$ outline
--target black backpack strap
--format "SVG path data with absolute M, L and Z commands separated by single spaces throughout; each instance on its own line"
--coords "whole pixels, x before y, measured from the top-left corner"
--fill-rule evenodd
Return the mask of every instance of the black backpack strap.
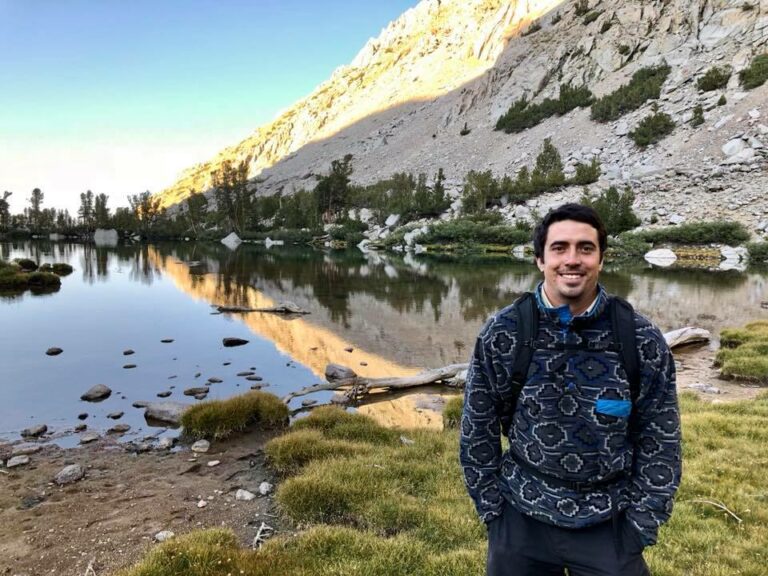
M 520 394 L 525 384 L 529 368 L 535 348 L 535 340 L 538 334 L 539 314 L 535 295 L 531 292 L 527 292 L 515 301 L 514 306 L 516 317 L 517 335 L 518 343 L 515 350 L 515 357 L 510 373 L 509 382 L 511 391 L 504 402 L 503 412 L 500 417 L 502 433 L 507 436 Z
M 614 338 L 619 349 L 624 367 L 628 378 L 633 409 L 636 404 L 640 390 L 640 370 L 635 328 L 635 314 L 632 305 L 623 299 L 613 296 L 610 301 L 610 313 Z

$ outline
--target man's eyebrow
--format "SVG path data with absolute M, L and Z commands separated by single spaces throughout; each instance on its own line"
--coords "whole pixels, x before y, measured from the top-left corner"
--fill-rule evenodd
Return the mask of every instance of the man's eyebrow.
M 597 246 L 596 242 L 589 240 L 584 240 L 576 242 L 576 246 Z M 568 240 L 555 240 L 550 243 L 549 246 L 555 246 L 568 245 L 572 242 Z

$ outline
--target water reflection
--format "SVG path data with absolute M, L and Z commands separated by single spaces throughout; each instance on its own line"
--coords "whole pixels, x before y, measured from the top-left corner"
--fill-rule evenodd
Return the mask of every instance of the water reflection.
M 94 342 L 107 338 L 132 347 L 152 333 L 152 339 L 180 332 L 201 336 L 236 325 L 273 344 L 278 353 L 265 353 L 249 362 L 274 368 L 275 392 L 307 385 L 306 378 L 321 377 L 328 362 L 348 365 L 366 377 L 403 376 L 423 368 L 465 361 L 481 325 L 488 316 L 537 284 L 541 275 L 534 265 L 497 257 L 455 258 L 431 255 L 394 257 L 375 253 L 318 251 L 302 247 L 267 248 L 247 244 L 232 252 L 219 244 L 169 243 L 109 247 L 57 242 L 11 242 L 0 244 L 2 258 L 29 257 L 41 262 L 69 262 L 78 270 L 65 280 L 61 292 L 45 299 L 43 308 L 23 308 L 15 317 L 29 324 L 28 345 L 38 352 L 53 344 L 45 333 L 51 310 L 61 314 L 65 319 L 90 313 L 91 306 L 99 304 L 100 315 L 88 319 L 87 338 Z M 671 268 L 657 269 L 643 264 L 630 267 L 607 266 L 601 279 L 609 291 L 627 299 L 665 330 L 693 324 L 716 332 L 723 328 L 768 316 L 760 304 L 765 298 L 766 270 L 715 272 Z M 429 410 L 417 408 L 413 395 L 361 407 L 384 421 L 411 423 L 420 410 L 428 416 L 419 420 L 440 423 Z M 222 304 L 252 307 L 268 307 L 290 300 L 311 313 L 294 321 L 266 313 L 210 317 L 208 305 Z M 18 374 L 44 382 L 49 378 L 30 361 Z M 6 316 L 3 305 L 11 301 L 26 306 L 29 298 L 17 295 L 0 300 L 0 317 Z M 311 371 L 300 379 L 286 357 Z M 154 334 L 156 319 L 167 318 L 165 334 Z M 62 330 L 61 340 L 78 337 Z M 39 326 L 28 318 L 40 313 Z M 131 301 L 130 318 L 125 303 Z M 203 353 L 189 349 L 190 356 Z

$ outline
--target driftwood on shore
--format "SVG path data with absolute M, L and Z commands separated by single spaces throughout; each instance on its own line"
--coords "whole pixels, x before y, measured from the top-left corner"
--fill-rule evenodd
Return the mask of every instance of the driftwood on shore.
M 286 301 L 280 303 L 276 306 L 272 307 L 256 308 L 234 305 L 220 305 L 216 306 L 217 312 L 228 313 L 241 313 L 260 312 L 280 314 L 291 315 L 305 315 L 310 313 L 292 302 Z
M 330 366 L 326 371 L 328 381 L 312 385 L 290 393 L 282 398 L 287 405 L 294 398 L 322 391 L 336 391 L 343 392 L 342 403 L 352 403 L 374 391 L 392 391 L 428 385 L 442 385 L 455 388 L 464 388 L 468 367 L 467 362 L 424 371 L 415 375 L 403 377 L 377 378 L 369 378 L 357 376 L 350 370 L 351 377 L 335 378 L 331 377 L 342 367 Z M 710 337 L 709 331 L 697 328 L 686 327 L 663 334 L 667 344 L 672 348 L 695 343 L 699 344 L 707 342 Z

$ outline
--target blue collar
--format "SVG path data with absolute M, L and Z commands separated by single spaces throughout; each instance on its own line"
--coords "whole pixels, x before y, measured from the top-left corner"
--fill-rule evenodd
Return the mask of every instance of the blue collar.
M 540 281 L 535 290 L 536 299 L 540 312 L 559 322 L 562 325 L 568 325 L 572 323 L 575 318 L 587 320 L 594 318 L 600 314 L 604 310 L 607 300 L 607 294 L 602 285 L 598 284 L 598 288 L 597 301 L 592 309 L 575 317 L 572 314 L 568 305 L 566 304 L 556 307 L 550 307 L 545 304 L 542 297 L 543 281 Z

